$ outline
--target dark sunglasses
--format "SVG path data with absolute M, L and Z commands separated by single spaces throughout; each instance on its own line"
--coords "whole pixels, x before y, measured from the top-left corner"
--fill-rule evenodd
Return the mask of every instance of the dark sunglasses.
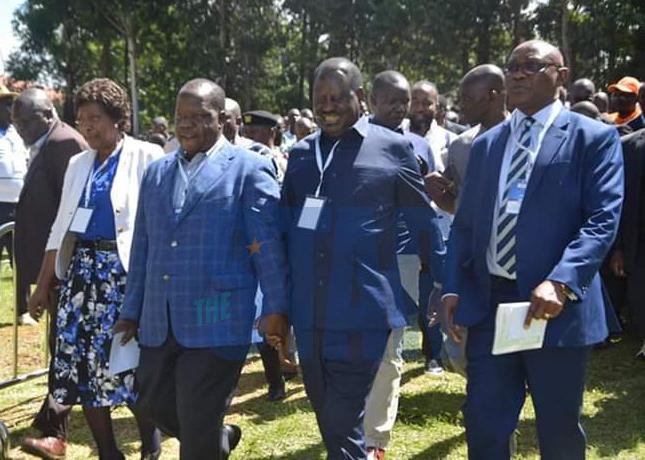
M 512 74 L 517 72 L 521 72 L 526 75 L 532 75 L 538 73 L 543 72 L 549 67 L 553 66 L 558 68 L 558 65 L 554 63 L 547 63 L 536 61 L 530 61 L 523 63 L 511 63 L 504 67 L 504 73 L 508 75 L 508 74 Z

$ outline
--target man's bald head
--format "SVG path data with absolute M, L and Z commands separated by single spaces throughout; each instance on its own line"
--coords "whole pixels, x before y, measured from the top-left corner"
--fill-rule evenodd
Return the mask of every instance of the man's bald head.
M 570 100 L 571 104 L 575 104 L 582 101 L 591 101 L 594 94 L 595 94 L 596 90 L 594 83 L 589 79 L 585 78 L 581 78 L 572 83 L 569 94 L 570 94 Z
M 401 74 L 393 70 L 386 70 L 376 75 L 372 83 L 372 91 L 370 97 L 370 103 L 374 117 L 374 121 L 378 124 L 385 126 L 391 129 L 396 129 L 401 123 L 409 111 L 411 94 L 410 86 L 408 80 Z
M 222 123 L 225 117 L 225 93 L 221 87 L 208 79 L 200 78 L 191 80 L 182 86 L 177 97 L 175 109 L 175 117 L 176 135 L 179 142 L 186 155 L 191 159 L 197 152 L 206 152 L 217 142 L 222 130 Z
M 29 108 L 36 111 L 54 111 L 54 105 L 44 90 L 39 88 L 28 88 L 18 95 L 14 102 L 14 104 L 18 103 L 25 108 Z
M 312 95 L 313 104 L 316 121 L 323 132 L 332 137 L 339 137 L 357 121 L 361 113 L 361 104 L 364 98 L 361 73 L 355 64 L 343 57 L 335 57 L 324 60 L 317 68 L 314 75 L 314 81 Z
M 570 111 L 574 112 L 596 120 L 601 120 L 601 114 L 597 106 L 593 102 L 589 101 L 579 101 L 571 106 Z
M 506 83 L 509 106 L 519 109 L 526 115 L 532 115 L 555 101 L 558 96 L 558 88 L 562 86 L 568 77 L 568 70 L 564 65 L 564 60 L 561 52 L 554 46 L 541 40 L 532 40 L 522 43 L 515 48 L 510 55 L 506 64 Z
M 548 59 L 556 65 L 561 67 L 564 66 L 564 58 L 560 50 L 555 46 L 545 41 L 537 39 L 526 41 L 520 44 L 512 51 L 511 55 L 519 52 L 520 51 L 531 50 Z
M 490 64 L 483 64 L 475 67 L 465 74 L 460 83 L 461 86 L 471 86 L 469 85 L 483 86 L 490 90 L 501 92 L 505 91 L 505 78 L 502 69 L 497 66 Z
M 436 95 L 433 97 L 438 98 L 438 90 L 435 84 L 427 80 L 421 80 L 413 84 L 411 89 L 414 93 L 414 91 L 423 91 L 429 93 Z
M 332 57 L 321 62 L 314 72 L 314 82 L 332 73 L 339 73 L 343 75 L 349 83 L 351 90 L 356 91 L 362 88 L 362 76 L 360 71 L 356 65 L 348 59 L 344 57 Z
M 241 109 L 239 103 L 235 100 L 231 98 L 226 97 L 225 100 L 225 107 L 224 109 L 227 115 L 236 118 L 240 118 L 241 116 Z
M 187 95 L 199 98 L 203 100 L 207 107 L 217 111 L 218 112 L 225 110 L 225 103 L 226 97 L 223 89 L 213 81 L 203 78 L 196 78 L 185 83 L 180 90 L 178 96 Z
M 410 85 L 405 76 L 398 72 L 393 70 L 386 70 L 376 75 L 373 80 L 371 93 L 373 97 L 384 91 L 390 90 L 392 88 L 406 88 L 410 92 Z
M 409 112 L 410 126 L 410 130 L 416 134 L 424 136 L 429 129 L 435 117 L 438 110 L 438 100 L 439 94 L 435 84 L 426 80 L 422 80 L 413 84 L 411 90 L 411 103 Z
M 606 92 L 600 91 L 592 96 L 592 101 L 596 106 L 601 113 L 607 113 L 609 108 L 609 98 Z
M 294 133 L 298 141 L 307 136 L 315 131 L 316 127 L 313 121 L 306 117 L 299 117 L 296 121 L 294 127 Z
M 473 125 L 480 124 L 487 128 L 503 119 L 505 114 L 505 79 L 503 71 L 497 66 L 490 64 L 483 64 L 475 67 L 465 74 L 460 83 L 460 102 L 463 115 L 467 122 Z
M 26 144 L 30 145 L 35 142 L 48 131 L 57 118 L 56 112 L 53 104 L 46 92 L 38 88 L 28 88 L 21 93 L 14 101 L 12 109 L 12 120 L 16 129 Z
M 236 100 L 227 97 L 225 100 L 225 105 L 224 114 L 222 118 L 222 132 L 229 142 L 235 143 L 242 123 L 242 115 L 240 106 Z

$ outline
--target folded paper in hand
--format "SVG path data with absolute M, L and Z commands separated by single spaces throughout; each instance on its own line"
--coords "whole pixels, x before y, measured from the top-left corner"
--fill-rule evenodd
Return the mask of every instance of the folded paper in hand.
M 492 354 L 496 355 L 526 350 L 537 349 L 542 347 L 544 340 L 547 322 L 546 320 L 532 320 L 529 328 L 524 329 L 524 322 L 530 306 L 530 302 L 518 302 L 516 303 L 500 303 L 497 310 L 495 326 L 495 333 Z
M 109 363 L 109 374 L 113 376 L 118 374 L 138 367 L 140 350 L 138 342 L 133 338 L 124 345 L 121 344 L 121 339 L 123 335 L 123 332 L 119 332 L 114 335 L 112 340 Z

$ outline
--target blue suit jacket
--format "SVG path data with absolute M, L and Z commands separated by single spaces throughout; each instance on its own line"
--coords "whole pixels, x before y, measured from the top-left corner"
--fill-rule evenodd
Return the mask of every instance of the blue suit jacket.
M 283 186 L 282 198 L 287 220 L 289 262 L 292 283 L 290 317 L 298 330 L 356 331 L 381 331 L 406 325 L 406 315 L 414 312 L 407 309 L 404 301 L 396 257 L 397 239 L 397 218 L 402 215 L 414 239 L 424 234 L 429 247 L 425 254 L 438 274 L 442 273 L 445 250 L 436 216 L 429 203 L 411 146 L 400 134 L 362 119 L 342 136 L 330 166 L 326 171 L 321 193 L 327 200 L 316 231 L 298 228 L 297 223 L 306 197 L 314 193 L 320 177 L 315 158 L 315 134 L 304 139 L 292 148 Z
M 180 214 L 175 216 L 172 203 L 173 187 L 178 174 L 176 154 L 170 154 L 148 166 L 142 182 L 124 304 L 120 318 L 138 321 L 140 343 L 146 346 L 159 346 L 165 341 L 170 327 L 177 341 L 186 347 L 206 347 L 247 344 L 251 342 L 251 334 L 255 311 L 254 299 L 259 282 L 263 292 L 263 314 L 287 312 L 287 290 L 286 254 L 280 233 L 279 190 L 271 164 L 258 154 L 227 144 L 211 155 L 189 186 L 185 203 Z M 252 244 L 254 239 L 261 244 L 259 253 L 251 254 L 246 246 Z
M 615 128 L 589 119 L 563 109 L 547 132 L 533 169 L 517 222 L 516 235 L 517 283 L 521 297 L 529 301 L 531 290 L 546 279 L 563 283 L 571 288 L 579 300 L 567 304 L 559 316 L 548 323 L 545 341 L 546 346 L 575 346 L 592 344 L 603 340 L 607 334 L 603 298 L 598 270 L 616 234 L 623 195 L 623 169 L 621 145 Z M 473 145 L 460 206 L 454 221 L 449 245 L 444 292 L 456 292 L 460 298 L 455 322 L 468 326 L 479 324 L 490 312 L 490 278 L 486 261 L 486 254 L 492 230 L 492 222 L 502 160 L 510 130 L 510 122 L 506 121 L 478 137 Z

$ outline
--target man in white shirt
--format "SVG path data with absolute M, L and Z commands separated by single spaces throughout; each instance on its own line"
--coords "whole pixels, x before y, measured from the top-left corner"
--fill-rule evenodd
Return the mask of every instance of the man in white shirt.
M 425 137 L 429 144 L 433 155 L 435 171 L 443 172 L 447 164 L 448 145 L 458 136 L 440 126 L 435 119 L 438 106 L 438 93 L 436 85 L 426 80 L 422 80 L 413 85 L 411 91 L 411 102 L 409 116 L 411 128 L 416 126 L 427 131 L 415 133 Z M 426 373 L 430 374 L 439 375 L 443 373 L 443 367 L 441 361 L 441 351 L 442 337 L 438 325 L 428 329 L 424 324 L 424 320 L 420 318 L 419 322 L 422 333 L 422 349 L 426 362 Z M 422 265 L 421 272 L 419 276 L 419 305 L 425 305 L 432 289 L 433 279 L 436 275 L 429 272 L 429 268 Z M 441 209 L 433 200 L 432 205 L 439 218 L 439 224 L 444 240 L 448 240 L 452 219 L 452 215 Z
M 14 220 L 15 208 L 23 185 L 23 181 L 27 168 L 27 152 L 23 141 L 11 123 L 11 109 L 13 101 L 17 94 L 8 90 L 6 86 L 0 84 L 0 225 Z M 7 250 L 10 261 L 13 257 L 13 245 L 11 235 L 7 235 L 0 240 L 0 248 Z

